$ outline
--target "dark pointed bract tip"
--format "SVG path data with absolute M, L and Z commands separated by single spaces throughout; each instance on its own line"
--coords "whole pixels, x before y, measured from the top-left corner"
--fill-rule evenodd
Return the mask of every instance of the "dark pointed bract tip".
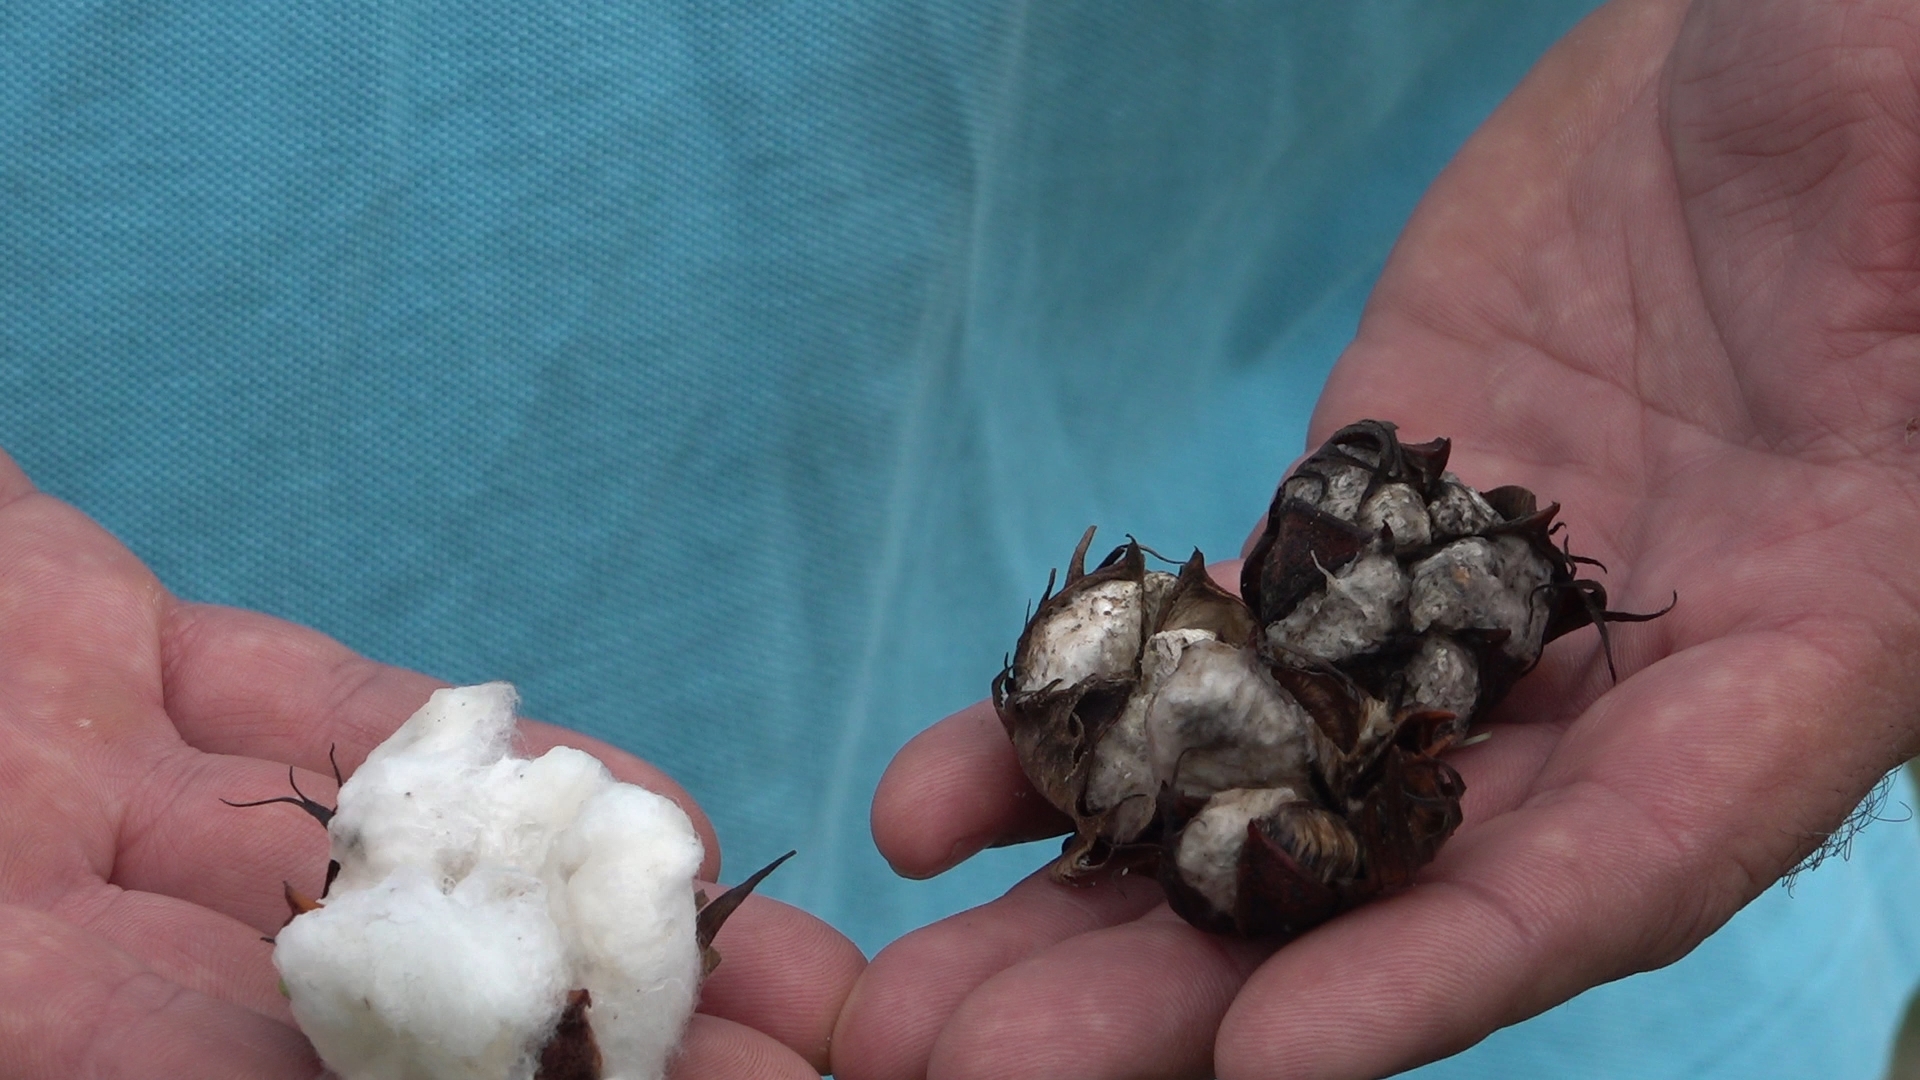
M 1070 586 L 1085 574 L 1085 564 L 1086 556 L 1097 530 L 1097 526 L 1089 525 L 1076 547 L 1068 568 L 1066 583 Z M 1052 578 L 1050 573 L 1049 584 L 1049 591 L 1051 590 Z
M 335 808 L 326 806 L 308 797 L 298 788 L 294 768 L 289 766 L 288 777 L 290 785 L 295 792 L 295 796 L 283 796 L 247 802 L 236 802 L 224 799 L 219 800 L 230 807 L 241 808 L 254 807 L 282 803 L 295 805 L 316 819 L 324 828 L 335 814 Z M 338 774 L 336 765 L 336 779 Z
M 709 947 L 728 918 L 765 878 L 796 853 L 790 850 L 751 875 L 743 881 L 702 906 L 696 916 L 696 938 L 702 949 Z

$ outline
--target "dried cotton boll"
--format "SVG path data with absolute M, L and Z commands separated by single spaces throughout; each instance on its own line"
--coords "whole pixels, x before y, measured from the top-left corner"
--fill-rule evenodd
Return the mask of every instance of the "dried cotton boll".
M 1470 652 L 1463 646 L 1444 634 L 1427 634 L 1421 638 L 1419 646 L 1406 664 L 1406 683 L 1403 701 L 1417 708 L 1452 713 L 1463 721 L 1473 714 L 1479 691 L 1478 665 Z
M 1267 626 L 1267 641 L 1276 648 L 1290 649 L 1330 661 L 1338 661 L 1382 647 L 1405 621 L 1410 582 L 1393 555 L 1375 552 L 1348 563 L 1337 572 L 1325 573 L 1325 588 L 1305 598 L 1285 617 Z
M 1360 508 L 1357 523 L 1365 529 L 1373 531 L 1385 530 L 1386 535 L 1390 536 L 1395 554 L 1403 555 L 1427 546 L 1431 539 L 1432 532 L 1427 506 L 1412 486 L 1405 483 L 1389 483 L 1381 486 L 1369 496 Z
M 1305 801 L 1300 793 L 1285 787 L 1265 789 L 1226 789 L 1215 794 L 1185 828 L 1175 850 L 1175 862 L 1182 878 L 1217 911 L 1230 912 L 1236 907 L 1240 861 L 1251 823 L 1274 813 L 1285 805 Z
M 1108 869 L 1156 874 L 1174 910 L 1203 929 L 1243 935 L 1290 937 L 1343 910 L 1409 884 L 1459 823 L 1463 782 L 1440 756 L 1537 659 L 1545 642 L 1590 623 L 1599 627 L 1605 653 L 1607 624 L 1655 617 L 1606 610 L 1603 587 L 1574 573 L 1582 561 L 1554 543 L 1556 507 L 1515 486 L 1477 492 L 1447 470 L 1448 442 L 1402 443 L 1392 424 L 1364 421 L 1339 430 L 1283 481 L 1242 570 L 1240 598 L 1214 586 L 1197 551 L 1176 576 L 1145 569 L 1146 549 L 1130 541 L 1087 572 L 1088 529 L 1071 559 L 1062 591 L 1042 596 L 994 689 L 993 700 L 1028 779 L 1076 828 L 1051 873 L 1065 883 Z
M 549 1080 L 541 1064 L 566 1011 L 590 1061 L 595 1041 L 604 1068 L 567 1073 L 625 1080 L 659 1080 L 695 1002 L 709 930 L 699 929 L 693 880 L 704 852 L 690 820 L 670 799 L 617 781 L 590 755 L 562 746 L 530 761 L 510 756 L 515 699 L 511 686 L 496 684 L 439 691 L 345 782 L 328 826 L 339 874 L 318 907 L 296 917 L 276 939 L 275 959 L 297 1020 L 329 1067 L 344 1080 Z
M 1440 490 L 1430 502 L 1428 508 L 1433 538 L 1449 538 L 1476 534 L 1501 520 L 1500 515 L 1491 507 L 1480 493 L 1464 485 L 1454 474 L 1446 473 Z
M 1289 487 L 1283 488 L 1290 496 L 1302 499 L 1330 516 L 1347 521 L 1355 520 L 1368 493 L 1374 467 L 1363 459 L 1329 465 L 1313 474 L 1296 476 L 1288 481 Z
M 1092 677 L 1115 678 L 1129 673 L 1140 648 L 1143 583 L 1116 578 L 1077 593 L 1054 617 L 1042 625 L 1033 652 L 1036 662 L 1023 677 L 1022 690 L 1038 690 L 1052 684 L 1072 685 Z
M 1481 630 L 1502 634 L 1500 647 L 1513 661 L 1525 666 L 1537 658 L 1544 639 L 1548 607 L 1536 597 L 1552 576 L 1552 566 L 1518 536 L 1470 537 L 1453 543 L 1413 567 L 1408 609 L 1413 630 L 1421 633 L 1433 628 L 1450 631 Z
M 1145 720 L 1153 774 L 1176 793 L 1206 795 L 1232 788 L 1305 784 L 1311 750 L 1308 715 L 1269 675 L 1252 649 L 1230 645 L 1208 638 L 1182 647 L 1172 668 L 1157 682 Z
M 1150 692 L 1132 693 L 1118 719 L 1091 745 L 1081 803 L 1086 813 L 1099 820 L 1100 839 L 1108 842 L 1129 840 L 1137 836 L 1152 817 L 1159 781 L 1153 765 L 1146 727 L 1146 714 L 1154 699 Z

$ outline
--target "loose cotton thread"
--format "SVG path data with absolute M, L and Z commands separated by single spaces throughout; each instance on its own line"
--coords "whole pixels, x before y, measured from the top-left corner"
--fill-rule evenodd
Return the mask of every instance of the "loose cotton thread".
M 582 751 L 560 746 L 533 760 L 510 756 L 516 694 L 506 683 L 440 690 L 345 781 L 328 827 L 338 873 L 322 906 L 297 917 L 277 936 L 274 959 L 301 1029 L 340 1080 L 531 1080 L 573 991 L 590 992 L 588 1016 L 607 1080 L 659 1080 L 692 1011 L 704 965 L 693 881 L 705 853 L 687 815 L 669 799 L 614 779 L 602 763 Z

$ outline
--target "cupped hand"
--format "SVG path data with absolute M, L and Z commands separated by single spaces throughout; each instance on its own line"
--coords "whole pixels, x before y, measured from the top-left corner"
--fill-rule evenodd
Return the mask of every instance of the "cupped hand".
M 1208 937 L 1172 919 L 1150 883 L 1123 879 L 1080 890 L 1029 879 L 1001 900 L 920 931 L 883 950 L 855 989 L 837 1034 L 836 1062 L 846 1080 L 912 1077 L 1372 1078 L 1448 1054 L 1601 982 L 1675 961 L 1821 844 L 1884 772 L 1920 749 L 1920 438 L 1920 11 L 1897 0 L 1619 0 L 1592 16 L 1551 52 L 1438 180 L 1409 225 L 1316 411 L 1311 442 L 1362 416 L 1396 421 L 1408 439 L 1454 438 L 1453 468 L 1476 487 L 1518 483 L 1563 506 L 1575 552 L 1602 559 L 1614 606 L 1647 610 L 1680 596 L 1670 616 L 1614 630 L 1615 683 L 1591 629 L 1561 640 L 1491 719 L 1491 740 L 1451 756 L 1467 783 L 1465 823 L 1411 890 L 1343 916 L 1278 951 Z M 902 873 L 933 874 L 989 843 L 1041 834 L 1062 824 L 1025 785 L 990 709 L 975 707 L 928 730 L 898 756 L 875 799 L 875 838 Z
M 347 774 L 442 683 L 362 658 L 324 636 L 262 615 L 178 601 L 123 547 L 80 512 L 40 492 L 0 453 L 0 936 L 0 1076 L 30 1080 L 96 1075 L 166 1078 L 312 1078 L 321 1066 L 295 1027 L 263 941 L 289 918 L 281 883 L 317 896 L 328 860 L 325 831 L 295 806 L 236 808 L 222 803 L 286 795 L 290 765 L 302 791 L 330 803 L 334 787 L 330 753 Z M 826 1071 L 830 1028 L 864 960 L 845 938 L 795 909 L 756 896 L 735 914 L 716 943 L 727 959 L 707 983 L 675 1077 L 800 1077 Z M 527 721 L 523 734 L 533 753 L 563 742 L 595 753 L 620 777 L 674 797 L 693 819 L 709 854 L 703 877 L 718 874 L 718 847 L 710 824 L 680 787 L 642 761 L 583 736 Z

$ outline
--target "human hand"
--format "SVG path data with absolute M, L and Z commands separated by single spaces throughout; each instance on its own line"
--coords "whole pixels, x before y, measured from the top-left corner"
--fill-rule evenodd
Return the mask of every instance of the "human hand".
M 285 794 L 289 764 L 304 792 L 331 801 L 330 749 L 347 772 L 443 684 L 362 658 L 322 635 L 259 614 L 182 602 L 171 596 L 134 556 L 80 512 L 41 493 L 0 453 L 0 797 L 0 1075 L 27 1080 L 92 1075 L 218 1078 L 314 1077 L 321 1067 L 293 1022 L 263 941 L 288 919 L 281 882 L 317 896 L 328 859 L 325 832 L 293 806 L 237 809 L 221 803 Z M 717 943 L 726 959 L 706 983 L 674 1077 L 805 1077 L 827 1071 L 830 1027 L 864 960 L 850 942 L 817 920 L 768 898 L 752 897 L 728 922 Z M 690 814 L 708 852 L 702 878 L 718 874 L 718 846 L 711 826 L 684 791 L 654 768 L 606 744 L 547 725 L 523 721 L 524 740 L 533 754 L 563 742 L 599 756 L 619 778 L 669 795 Z
M 1518 483 L 1563 506 L 1575 551 L 1602 559 L 1613 606 L 1648 611 L 1680 593 L 1670 616 L 1614 633 L 1615 684 L 1591 630 L 1560 640 L 1491 718 L 1492 740 L 1449 756 L 1467 781 L 1464 824 L 1410 891 L 1337 918 L 1277 952 L 1201 934 L 1170 917 L 1151 883 L 1123 879 L 1076 891 L 1032 878 L 996 902 L 910 935 L 881 953 L 856 988 L 836 1036 L 836 1062 L 846 1079 L 1050 1076 L 1373 1077 L 1441 1057 L 1598 983 L 1675 961 L 1816 847 L 1884 773 L 1917 750 L 1920 516 L 1920 365 L 1913 334 L 1920 324 L 1919 12 L 1897 2 L 1619 0 L 1589 19 L 1554 50 L 1451 165 L 1416 212 L 1320 402 L 1310 442 L 1361 416 L 1396 421 L 1407 438 L 1453 437 L 1453 468 L 1477 487 Z M 875 839 L 902 873 L 932 875 L 990 843 L 1042 834 L 1063 822 L 1027 788 L 991 710 L 976 706 L 926 731 L 897 757 L 875 798 Z

